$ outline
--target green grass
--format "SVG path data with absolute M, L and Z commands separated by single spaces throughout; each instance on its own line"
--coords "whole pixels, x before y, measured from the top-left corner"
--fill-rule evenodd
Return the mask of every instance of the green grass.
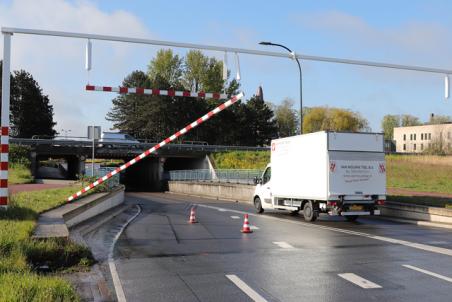
M 68 282 L 56 276 L 41 275 L 36 272 L 36 268 L 45 265 L 53 272 L 64 271 L 80 268 L 85 269 L 93 263 L 92 255 L 87 248 L 64 239 L 32 240 L 30 237 L 35 226 L 39 213 L 65 203 L 66 198 L 80 187 L 74 186 L 72 187 L 30 192 L 22 192 L 12 196 L 8 210 L 0 212 L 0 301 L 79 301 L 76 292 Z
M 9 168 L 9 175 L 8 173 L 9 179 L 9 183 L 12 184 L 21 184 L 32 183 L 34 180 L 32 176 L 29 168 L 22 164 L 11 164 Z
M 252 169 L 263 170 L 270 161 L 270 151 L 233 151 L 231 152 L 227 152 L 213 153 L 212 156 L 214 160 L 217 169 Z
M 399 155 L 386 155 L 387 169 L 387 184 L 388 188 L 400 188 L 423 192 L 430 192 L 452 194 L 452 156 L 430 156 L 422 155 L 418 156 L 410 155 L 405 156 Z

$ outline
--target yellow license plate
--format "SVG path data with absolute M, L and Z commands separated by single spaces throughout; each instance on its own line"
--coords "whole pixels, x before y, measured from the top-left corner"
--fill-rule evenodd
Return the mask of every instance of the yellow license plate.
M 363 210 L 363 206 L 361 205 L 353 205 L 348 208 L 352 211 L 361 211 Z

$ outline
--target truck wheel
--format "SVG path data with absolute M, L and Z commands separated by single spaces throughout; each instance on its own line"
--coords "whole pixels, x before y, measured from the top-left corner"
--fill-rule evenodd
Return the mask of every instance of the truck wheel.
M 261 201 L 259 197 L 255 197 L 254 201 L 254 205 L 257 213 L 263 213 L 264 211 L 264 209 L 262 207 Z
M 311 201 L 309 201 L 305 203 L 303 210 L 303 214 L 305 221 L 310 222 L 312 222 L 316 220 L 317 218 L 317 214 L 314 210 L 313 205 Z
M 347 215 L 349 216 L 345 216 L 346 220 L 350 222 L 353 222 L 357 220 L 359 216 L 357 215 Z

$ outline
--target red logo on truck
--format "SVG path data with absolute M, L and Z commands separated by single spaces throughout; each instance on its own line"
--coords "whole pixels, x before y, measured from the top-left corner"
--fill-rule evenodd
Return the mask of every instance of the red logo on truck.
M 275 151 L 276 147 L 275 143 L 272 143 L 271 148 L 272 151 Z
M 386 172 L 385 165 L 383 164 L 379 164 L 379 172 L 381 173 L 385 173 Z
M 336 163 L 334 162 L 330 162 L 330 170 L 331 172 L 335 172 L 336 167 Z

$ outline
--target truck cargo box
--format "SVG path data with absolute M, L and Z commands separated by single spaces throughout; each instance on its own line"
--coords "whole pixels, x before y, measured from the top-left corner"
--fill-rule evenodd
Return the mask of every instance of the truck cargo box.
M 295 136 L 274 140 L 271 144 L 271 189 L 273 197 L 318 200 L 358 199 L 365 196 L 386 194 L 386 171 L 384 153 L 384 142 L 383 135 L 379 133 L 355 133 L 327 132 L 323 131 L 314 133 Z

